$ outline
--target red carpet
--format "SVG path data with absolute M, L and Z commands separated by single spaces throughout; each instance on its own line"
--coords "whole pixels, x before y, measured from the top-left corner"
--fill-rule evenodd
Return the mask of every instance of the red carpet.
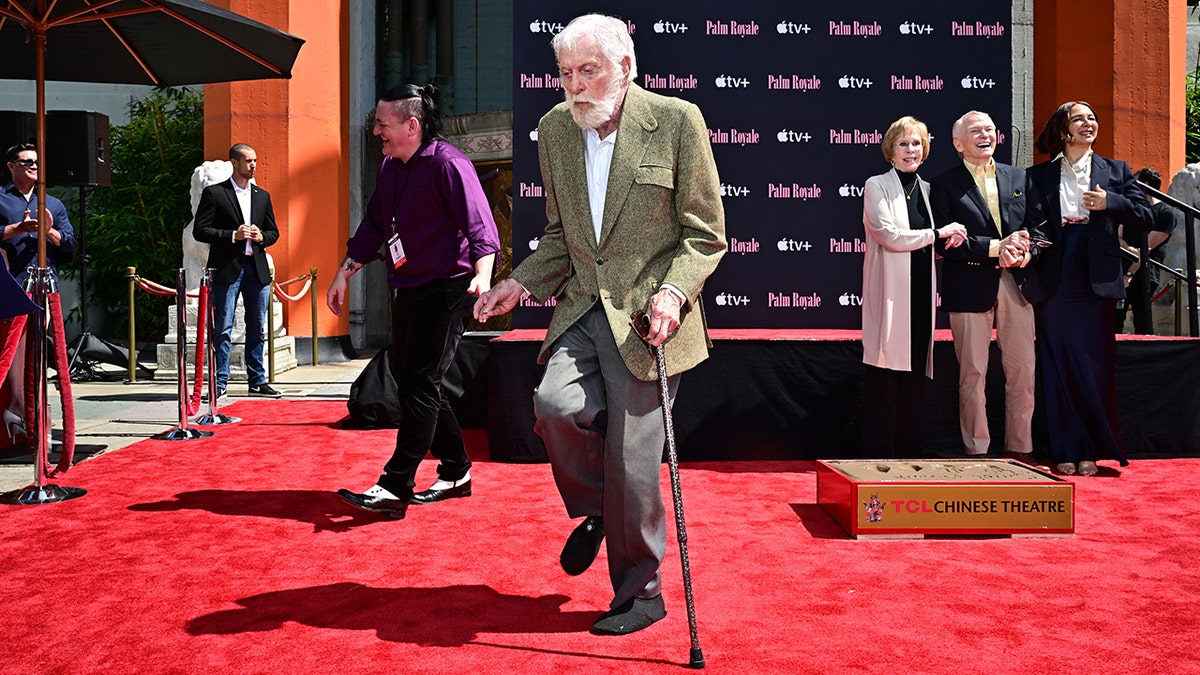
M 345 409 L 340 402 L 244 401 L 228 409 L 247 420 L 195 441 L 147 441 L 80 464 L 58 483 L 88 489 L 83 498 L 50 506 L 0 507 L 2 673 L 285 673 L 370 672 L 419 673 L 678 673 L 687 662 L 689 641 L 677 550 L 672 537 L 663 573 L 668 618 L 640 633 L 620 638 L 592 636 L 586 631 L 611 596 L 603 557 L 581 577 L 568 577 L 557 567 L 557 554 L 571 528 L 545 465 L 476 463 L 474 497 L 410 509 L 407 520 L 391 521 L 345 507 L 332 493 L 339 487 L 362 489 L 372 483 L 391 445 L 393 431 L 344 431 L 336 426 Z M 1191 643 L 1200 628 L 1196 617 L 1200 459 L 1137 461 L 1123 470 L 1105 461 L 1100 477 L 1076 480 L 1077 536 L 1066 539 L 953 538 L 881 541 L 852 541 L 816 507 L 812 462 L 692 463 L 681 468 L 701 644 L 711 673 L 1198 673 L 1200 661 Z M 422 484 L 434 480 L 431 460 L 418 476 Z

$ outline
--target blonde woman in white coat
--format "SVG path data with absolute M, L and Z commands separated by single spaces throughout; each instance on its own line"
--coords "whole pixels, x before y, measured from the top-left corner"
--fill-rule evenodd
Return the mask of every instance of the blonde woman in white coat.
M 927 125 L 907 115 L 893 122 L 883 137 L 882 152 L 893 169 L 868 179 L 865 186 L 863 218 L 867 239 L 863 275 L 862 322 L 863 326 L 864 400 L 862 451 L 864 457 L 919 457 L 922 453 L 922 397 L 925 378 L 932 378 L 932 353 L 936 292 L 933 244 L 937 238 L 947 239 L 947 247 L 959 246 L 966 238 L 965 226 L 955 223 L 935 229 L 928 197 L 929 184 L 919 178 L 916 171 L 929 154 L 930 145 Z

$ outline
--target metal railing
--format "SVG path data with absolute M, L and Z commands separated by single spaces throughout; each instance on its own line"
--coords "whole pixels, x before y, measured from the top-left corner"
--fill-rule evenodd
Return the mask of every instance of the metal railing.
M 1197 310 L 1197 269 L 1195 222 L 1200 213 L 1199 209 L 1159 190 L 1138 181 L 1139 185 L 1148 196 L 1152 196 L 1183 213 L 1184 217 L 1185 247 L 1185 266 L 1181 272 L 1155 261 L 1149 261 L 1176 280 L 1176 290 L 1181 290 L 1181 286 L 1186 287 L 1188 300 L 1189 336 L 1200 337 L 1200 315 Z M 1177 318 L 1181 309 L 1180 296 L 1178 292 L 1175 297 Z M 1143 255 L 1142 260 L 1149 260 L 1148 256 Z

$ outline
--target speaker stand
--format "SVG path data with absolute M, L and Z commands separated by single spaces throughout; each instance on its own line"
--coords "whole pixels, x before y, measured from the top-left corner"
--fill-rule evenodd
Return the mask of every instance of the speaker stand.
M 82 332 L 68 346 L 69 359 L 68 363 L 69 371 L 72 381 L 92 381 L 118 379 L 122 373 L 126 373 L 129 360 L 129 351 L 89 332 L 88 273 L 90 258 L 86 251 L 86 197 L 85 186 L 79 186 L 80 216 L 77 235 L 77 245 L 80 263 L 80 315 Z M 104 363 L 123 369 L 118 373 L 110 373 L 96 367 Z M 148 374 L 150 370 L 139 363 L 138 368 Z

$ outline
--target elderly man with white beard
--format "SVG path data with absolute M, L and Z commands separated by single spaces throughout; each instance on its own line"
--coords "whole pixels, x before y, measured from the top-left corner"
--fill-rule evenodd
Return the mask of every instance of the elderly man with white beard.
M 680 374 L 706 358 L 709 343 L 699 292 L 727 248 L 718 176 L 703 118 L 695 104 L 645 91 L 635 83 L 637 69 L 632 40 L 623 21 L 599 15 L 578 16 L 552 41 L 566 98 L 539 121 L 538 139 L 548 223 L 537 249 L 506 278 L 477 300 L 474 312 L 479 321 L 509 311 L 527 294 L 539 300 L 558 299 L 538 360 L 547 367 L 534 397 L 537 430 L 547 448 L 557 486 L 570 518 L 584 518 L 567 539 L 559 561 L 567 574 L 580 575 L 592 564 L 605 538 L 614 596 L 607 611 L 591 627 L 596 634 L 621 635 L 644 629 L 665 616 L 659 571 L 665 552 L 665 512 L 660 489 L 660 472 L 665 436 L 654 355 L 646 345 L 664 345 L 671 397 L 677 389 Z M 646 310 L 645 342 L 630 324 L 631 312 Z

